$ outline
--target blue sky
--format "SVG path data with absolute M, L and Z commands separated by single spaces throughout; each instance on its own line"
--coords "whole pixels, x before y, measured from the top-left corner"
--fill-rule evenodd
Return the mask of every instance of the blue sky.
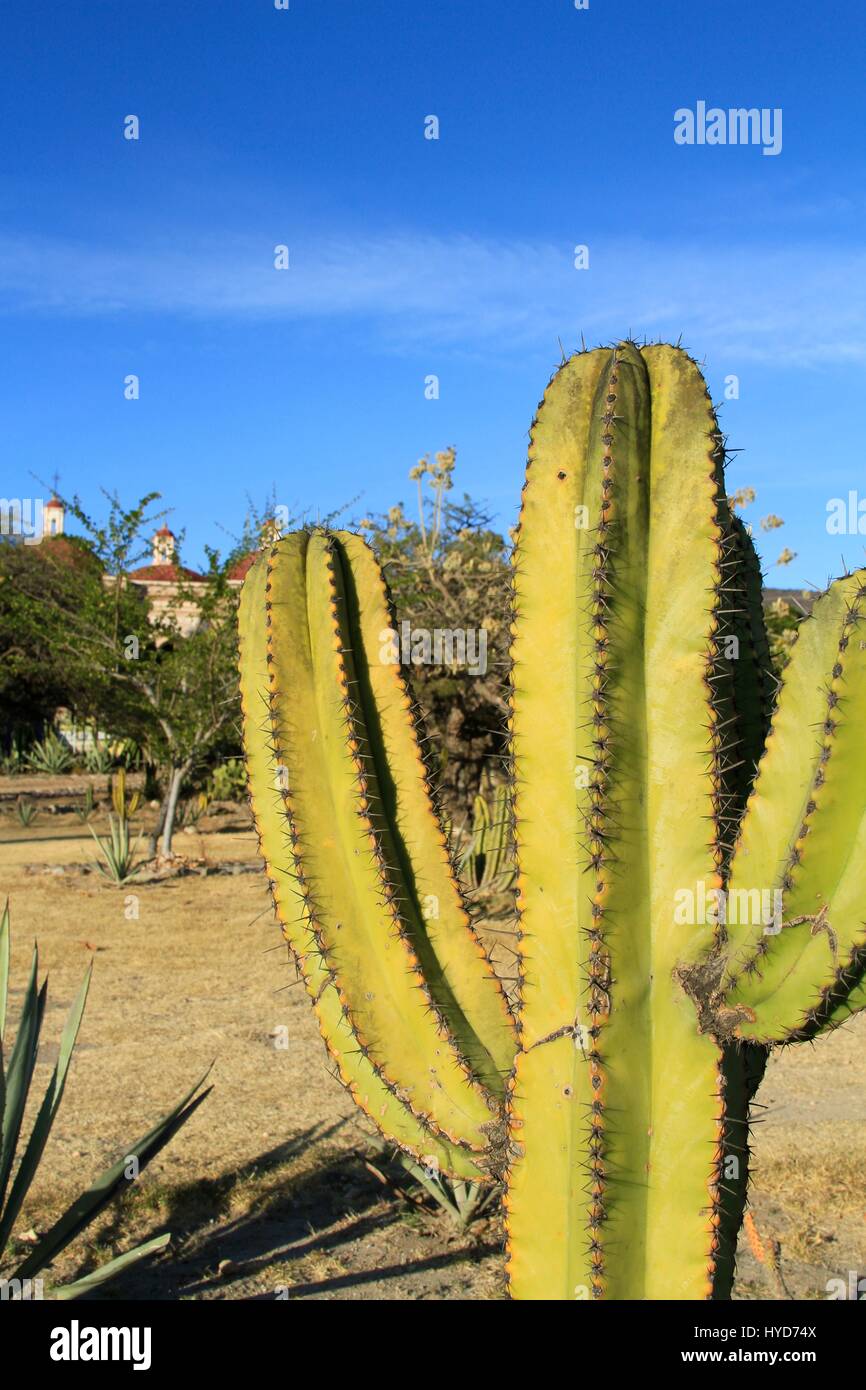
M 405 474 L 420 455 L 455 444 L 458 484 L 489 503 L 505 528 L 517 509 L 529 421 L 561 350 L 625 334 L 678 337 L 705 365 L 714 400 L 736 374 L 740 393 L 721 413 L 731 444 L 743 450 L 729 474 L 731 487 L 751 483 L 759 497 L 748 516 L 781 513 L 787 526 L 760 540 L 771 584 L 807 585 L 862 559 L 864 537 L 826 534 L 826 501 L 866 485 L 861 420 L 866 362 L 865 8 L 850 0 L 825 11 L 811 3 L 594 0 L 581 12 L 571 0 L 298 0 L 281 12 L 268 0 L 72 0 L 56 7 L 6 0 L 0 20 L 0 309 L 3 496 L 34 496 L 33 472 L 98 507 L 98 485 L 117 486 L 127 501 L 155 487 L 185 533 L 187 563 L 240 527 L 246 495 L 323 513 L 361 493 L 355 515 L 413 498 Z M 674 110 L 697 105 L 782 109 L 783 147 L 776 157 L 755 146 L 675 145 Z M 788 570 L 768 568 L 784 544 L 799 554 Z M 290 270 L 273 269 L 276 244 L 289 245 Z M 124 400 L 124 377 L 140 376 L 140 400 Z M 126 115 L 140 117 L 140 140 L 122 138 Z M 589 270 L 573 268 L 576 244 L 589 246 Z M 424 139 L 425 116 L 439 118 L 439 140 Z M 439 400 L 425 399 L 425 377 L 439 376 Z

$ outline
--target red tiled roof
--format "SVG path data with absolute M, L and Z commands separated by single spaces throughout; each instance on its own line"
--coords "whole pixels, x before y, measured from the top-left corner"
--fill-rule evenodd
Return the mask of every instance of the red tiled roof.
M 52 497 L 45 505 L 45 509 L 52 508 L 58 508 L 63 510 L 64 504 L 56 497 Z
M 259 553 L 258 551 L 252 551 L 238 561 L 228 574 L 228 579 L 237 581 L 244 579 L 255 561 Z
M 54 561 L 69 567 L 79 567 L 85 564 L 101 570 L 100 562 L 83 539 L 76 536 L 44 536 L 39 548 L 40 553 Z
M 191 570 L 172 564 L 152 564 L 140 568 L 130 573 L 129 578 L 134 581 L 155 582 L 177 582 L 182 579 L 193 582 L 204 582 L 204 576 Z

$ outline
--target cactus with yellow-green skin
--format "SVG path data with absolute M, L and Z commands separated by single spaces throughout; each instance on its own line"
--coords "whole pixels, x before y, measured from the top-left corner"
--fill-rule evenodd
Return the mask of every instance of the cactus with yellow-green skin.
M 802 625 L 778 699 L 766 652 L 757 561 L 749 535 L 724 498 L 722 437 L 698 366 L 680 349 L 626 343 L 573 356 L 553 377 L 534 422 L 513 571 L 511 707 L 512 817 L 517 867 L 519 1002 L 513 1015 L 464 906 L 427 776 L 414 704 L 386 637 L 394 625 L 384 581 L 372 551 L 351 533 L 298 532 L 278 541 L 251 569 L 241 597 L 241 680 L 252 805 L 276 906 L 341 1079 L 388 1140 L 463 1180 L 505 1177 L 508 1288 L 515 1299 L 692 1299 L 729 1297 L 747 1184 L 749 1106 L 771 1046 L 814 1036 L 865 1003 L 866 937 L 857 890 L 866 862 L 866 685 L 865 570 L 835 582 Z

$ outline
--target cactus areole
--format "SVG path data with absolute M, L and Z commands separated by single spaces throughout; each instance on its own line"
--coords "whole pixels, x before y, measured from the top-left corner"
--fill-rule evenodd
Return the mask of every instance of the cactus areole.
M 513 1299 L 728 1299 L 747 1192 L 749 1107 L 771 1046 L 814 1037 L 865 1003 L 866 935 L 859 892 L 866 864 L 866 640 L 866 570 L 836 580 L 803 623 L 780 691 L 770 673 L 757 558 L 749 535 L 725 500 L 723 439 L 699 367 L 678 347 L 624 343 L 572 356 L 550 381 L 533 426 L 513 570 L 510 809 L 516 860 L 518 999 L 509 1004 L 463 904 L 421 749 L 415 706 L 399 666 L 380 661 L 380 632 L 395 625 L 383 576 L 367 543 L 349 532 L 304 531 L 282 537 L 249 571 L 240 601 L 241 679 L 251 801 L 275 905 L 340 1079 L 387 1140 L 458 1179 L 505 1181 L 508 1288 Z

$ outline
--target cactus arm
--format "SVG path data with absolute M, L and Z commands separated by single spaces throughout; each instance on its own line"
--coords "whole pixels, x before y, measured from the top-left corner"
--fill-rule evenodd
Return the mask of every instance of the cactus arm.
M 813 1030 L 804 1030 L 807 1036 L 816 1036 L 823 1032 L 833 1031 L 866 1008 L 866 950 L 861 949 L 852 959 L 851 968 L 840 980 L 839 987 L 829 995 L 823 1008 L 816 1013 Z
M 517 543 L 513 556 L 513 591 L 511 727 L 513 756 L 512 812 L 516 837 L 521 1050 L 509 1086 L 509 1120 L 515 1157 L 509 1171 L 505 1203 L 509 1243 L 507 1270 L 513 1298 L 570 1298 L 589 1295 L 591 1272 L 586 1225 L 586 1126 L 593 1095 L 585 1053 L 590 1023 L 584 994 L 594 880 L 579 852 L 591 806 L 589 783 L 594 757 L 586 703 L 593 669 L 592 637 L 587 614 L 588 585 L 601 485 L 600 465 L 590 485 L 586 445 L 594 404 L 611 353 L 601 350 L 569 359 L 547 389 L 532 431 Z M 551 602 L 551 556 L 556 560 L 555 602 Z
M 388 658 L 386 635 L 396 627 L 382 573 L 371 549 L 363 540 L 348 533 L 336 533 L 335 548 L 341 564 L 348 609 L 346 618 L 357 682 L 353 692 L 366 730 L 365 745 L 371 757 L 370 799 L 377 795 L 377 825 L 386 859 L 394 866 L 391 877 L 404 921 L 411 934 L 428 988 L 474 1073 L 493 1094 L 504 1095 L 504 1079 L 512 1066 L 515 1048 L 514 1026 L 501 986 L 474 931 L 453 870 L 444 828 L 434 805 L 427 770 L 423 760 L 412 699 L 398 663 Z
M 735 890 L 782 889 L 785 923 L 780 932 L 767 931 L 765 922 L 728 923 L 730 952 L 725 1004 L 742 1012 L 738 1034 L 759 1041 L 784 1041 L 813 1029 L 831 997 L 843 993 L 865 944 L 860 867 L 866 855 L 866 747 L 861 736 L 866 708 L 866 645 L 861 636 L 866 596 L 866 570 L 837 581 L 816 603 L 812 617 L 802 622 L 780 696 L 765 755 L 743 824 L 731 871 L 729 916 L 744 915 Z
M 312 905 L 324 949 L 333 964 L 348 1021 L 379 1072 L 423 1121 L 452 1141 L 482 1152 L 487 1144 L 483 1126 L 492 1122 L 491 1100 L 471 1074 L 424 979 L 393 879 L 397 866 L 386 857 L 376 818 L 382 806 L 369 746 L 375 732 L 365 724 L 352 648 L 356 635 L 347 623 L 347 606 L 332 540 L 313 532 L 301 556 L 291 537 L 275 546 L 269 565 L 271 617 L 269 644 L 273 730 L 277 760 L 286 767 L 288 788 L 284 800 L 292 815 L 303 872 L 302 890 Z M 304 587 L 299 611 L 298 580 Z
M 291 829 L 277 775 L 269 701 L 266 616 L 268 561 L 264 554 L 249 571 L 241 595 L 239 619 L 240 681 L 247 767 L 253 813 L 275 907 L 314 1007 L 325 1045 L 341 1079 L 358 1105 L 388 1139 L 420 1159 L 434 1159 L 445 1173 L 474 1180 L 484 1175 L 467 1149 L 452 1144 L 421 1122 L 384 1081 L 362 1049 L 347 1022 L 340 994 L 301 892 L 292 852 Z
M 719 435 L 700 374 L 684 353 L 624 345 L 614 353 L 582 354 L 563 367 L 548 389 L 534 427 L 515 563 L 512 723 L 521 944 L 521 1050 L 511 1088 L 510 1114 L 516 1148 L 507 1193 L 510 1289 L 519 1298 L 619 1297 L 701 1298 L 711 1293 L 724 1113 L 720 1048 L 699 1031 L 693 1007 L 672 976 L 679 962 L 700 957 L 710 945 L 711 930 L 674 925 L 675 894 L 702 879 L 714 883 L 714 782 L 705 768 L 718 762 L 703 733 L 717 719 L 710 681 L 723 537 L 716 517 Z M 677 517 L 695 518 L 696 542 L 686 550 L 677 542 Z M 564 582 L 551 601 L 550 555 L 558 555 Z M 574 507 L 589 505 L 589 529 L 574 528 Z M 574 786 L 576 767 L 590 764 L 590 787 Z M 692 744 L 678 737 L 682 725 L 699 730 Z

